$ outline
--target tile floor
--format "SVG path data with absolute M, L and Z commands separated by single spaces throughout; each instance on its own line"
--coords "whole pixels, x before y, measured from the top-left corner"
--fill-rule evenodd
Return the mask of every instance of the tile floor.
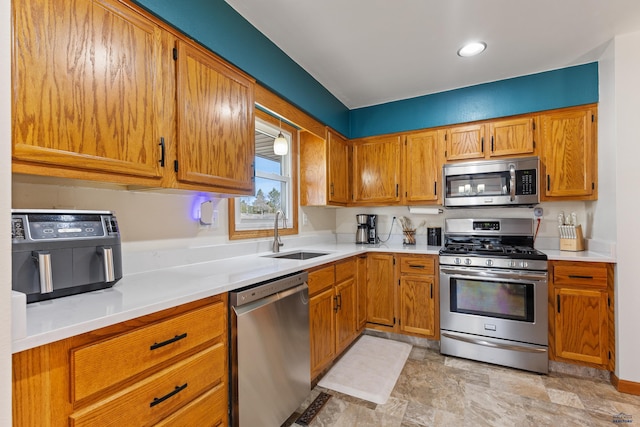
M 367 426 L 402 427 L 431 426 L 559 426 L 640 426 L 640 397 L 617 392 L 609 382 L 603 379 L 578 377 L 558 372 L 543 375 L 440 355 L 437 349 L 430 349 L 414 346 L 387 404 L 378 405 L 316 386 L 307 401 L 300 408 L 300 414 L 321 391 L 331 394 L 331 398 L 312 421 L 309 427 L 363 427 Z

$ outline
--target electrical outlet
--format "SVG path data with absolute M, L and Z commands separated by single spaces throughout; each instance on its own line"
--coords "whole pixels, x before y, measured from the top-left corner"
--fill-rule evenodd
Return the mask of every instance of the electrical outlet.
M 219 215 L 218 210 L 213 210 L 213 212 L 211 218 L 211 223 L 210 227 L 213 228 L 217 228 L 219 225 Z
M 535 207 L 537 208 L 534 208 L 534 216 L 535 218 L 539 218 L 543 217 L 543 208 L 539 207 Z
M 305 226 L 309 225 L 308 224 L 308 218 L 307 214 L 303 213 L 302 218 L 304 227 Z

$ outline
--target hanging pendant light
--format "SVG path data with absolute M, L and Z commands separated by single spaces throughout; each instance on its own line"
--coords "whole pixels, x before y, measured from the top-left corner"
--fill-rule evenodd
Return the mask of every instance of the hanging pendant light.
M 281 118 L 280 120 L 280 131 L 278 135 L 274 140 L 273 146 L 274 154 L 283 156 L 287 154 L 288 152 L 288 142 L 287 140 L 282 133 L 281 128 Z

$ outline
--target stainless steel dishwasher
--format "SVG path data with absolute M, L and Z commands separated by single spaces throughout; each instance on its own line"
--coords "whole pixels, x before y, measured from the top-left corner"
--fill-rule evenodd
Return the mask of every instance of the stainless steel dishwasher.
M 307 272 L 300 272 L 230 292 L 230 384 L 231 422 L 234 427 L 280 427 L 310 394 L 310 353 Z

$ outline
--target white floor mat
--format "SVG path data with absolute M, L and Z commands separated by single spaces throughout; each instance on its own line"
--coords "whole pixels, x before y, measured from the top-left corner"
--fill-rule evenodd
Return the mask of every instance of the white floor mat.
M 320 386 L 378 404 L 384 404 L 388 399 L 402 370 L 412 348 L 411 344 L 371 336 L 363 335 L 358 340 L 342 357 L 318 383 Z

